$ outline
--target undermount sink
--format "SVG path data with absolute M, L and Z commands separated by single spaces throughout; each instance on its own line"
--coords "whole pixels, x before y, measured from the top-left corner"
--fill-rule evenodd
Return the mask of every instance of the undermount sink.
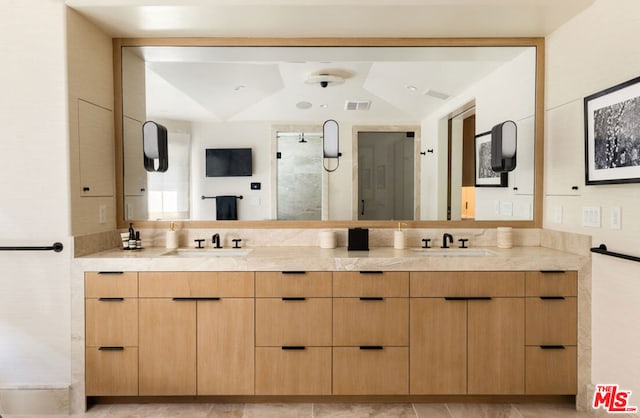
M 198 257 L 239 257 L 248 255 L 253 250 L 249 249 L 205 249 L 189 248 L 187 249 L 177 249 L 168 251 L 162 254 L 164 256 L 185 257 L 187 258 Z
M 426 249 L 422 248 L 414 248 L 413 251 L 420 255 L 427 256 L 466 256 L 471 257 L 494 256 L 498 254 L 493 251 L 485 249 L 461 248 L 449 248 L 445 249 L 441 248 Z

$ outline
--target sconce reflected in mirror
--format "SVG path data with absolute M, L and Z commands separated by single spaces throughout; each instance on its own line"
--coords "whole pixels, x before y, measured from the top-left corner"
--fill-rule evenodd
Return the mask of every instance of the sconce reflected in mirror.
M 151 172 L 166 172 L 168 168 L 168 145 L 167 130 L 164 126 L 152 121 L 148 121 L 143 124 L 143 160 L 146 171 Z M 157 169 L 154 161 L 158 160 L 158 164 Z
M 491 131 L 491 165 L 494 172 L 505 173 L 514 170 L 516 166 L 517 134 L 517 125 L 512 121 L 506 121 L 494 126 Z
M 339 157 L 342 155 L 339 151 L 339 128 L 338 123 L 334 120 L 326 120 L 323 125 L 323 155 L 324 159 L 336 159 L 337 163 L 336 167 L 332 169 L 327 168 L 323 159 L 323 166 L 326 171 L 331 172 L 335 171 L 339 166 Z

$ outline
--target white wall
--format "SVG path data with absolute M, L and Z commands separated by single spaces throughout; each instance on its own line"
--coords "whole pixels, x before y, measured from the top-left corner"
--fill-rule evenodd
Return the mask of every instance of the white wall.
M 592 235 L 594 246 L 604 243 L 613 251 L 640 255 L 640 218 L 637 211 L 640 206 L 640 184 L 594 186 L 584 186 L 584 160 L 583 97 L 636 77 L 640 76 L 640 44 L 638 40 L 638 28 L 640 24 L 640 3 L 636 0 L 597 0 L 592 6 L 547 37 L 546 112 L 544 224 L 546 228 Z M 640 333 L 636 332 L 640 309 L 640 264 L 597 255 L 593 256 L 592 322 L 593 343 L 592 360 L 592 383 L 616 383 L 634 392 L 631 399 L 633 405 L 640 405 Z M 601 228 L 581 227 L 581 207 L 598 206 L 602 210 Z M 611 229 L 609 219 L 611 207 L 621 207 L 622 226 L 620 230 Z M 558 183 L 580 186 L 576 192 L 559 188 Z
M 56 386 L 68 386 L 70 381 L 70 260 L 71 256 L 69 162 L 68 149 L 65 8 L 62 1 L 20 0 L 4 4 L 0 16 L 0 52 L 4 64 L 0 68 L 0 138 L 0 196 L 0 246 L 19 245 L 50 245 L 57 240 L 66 247 L 62 253 L 0 252 L 0 388 Z

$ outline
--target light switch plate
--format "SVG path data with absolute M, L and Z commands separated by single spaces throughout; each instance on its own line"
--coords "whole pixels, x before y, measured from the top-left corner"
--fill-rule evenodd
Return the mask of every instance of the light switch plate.
M 621 208 L 619 207 L 612 207 L 610 211 L 610 227 L 611 229 L 620 230 L 621 228 Z
M 100 205 L 99 208 L 99 223 L 101 224 L 105 224 L 106 222 L 106 206 L 104 205 Z
M 593 227 L 600 228 L 601 224 L 601 216 L 600 207 L 582 207 L 582 226 L 589 227 Z
M 508 201 L 503 201 L 505 202 L 501 202 L 500 209 L 500 214 L 506 216 L 513 216 L 513 203 Z
M 558 224 L 562 224 L 563 220 L 563 207 L 561 206 L 557 206 L 554 208 L 553 217 L 554 223 Z

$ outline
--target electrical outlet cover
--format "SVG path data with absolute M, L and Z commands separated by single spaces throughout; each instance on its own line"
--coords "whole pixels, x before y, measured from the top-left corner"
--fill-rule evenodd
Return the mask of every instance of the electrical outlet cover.
M 621 208 L 619 207 L 612 207 L 610 213 L 610 227 L 611 229 L 620 230 L 621 228 Z

